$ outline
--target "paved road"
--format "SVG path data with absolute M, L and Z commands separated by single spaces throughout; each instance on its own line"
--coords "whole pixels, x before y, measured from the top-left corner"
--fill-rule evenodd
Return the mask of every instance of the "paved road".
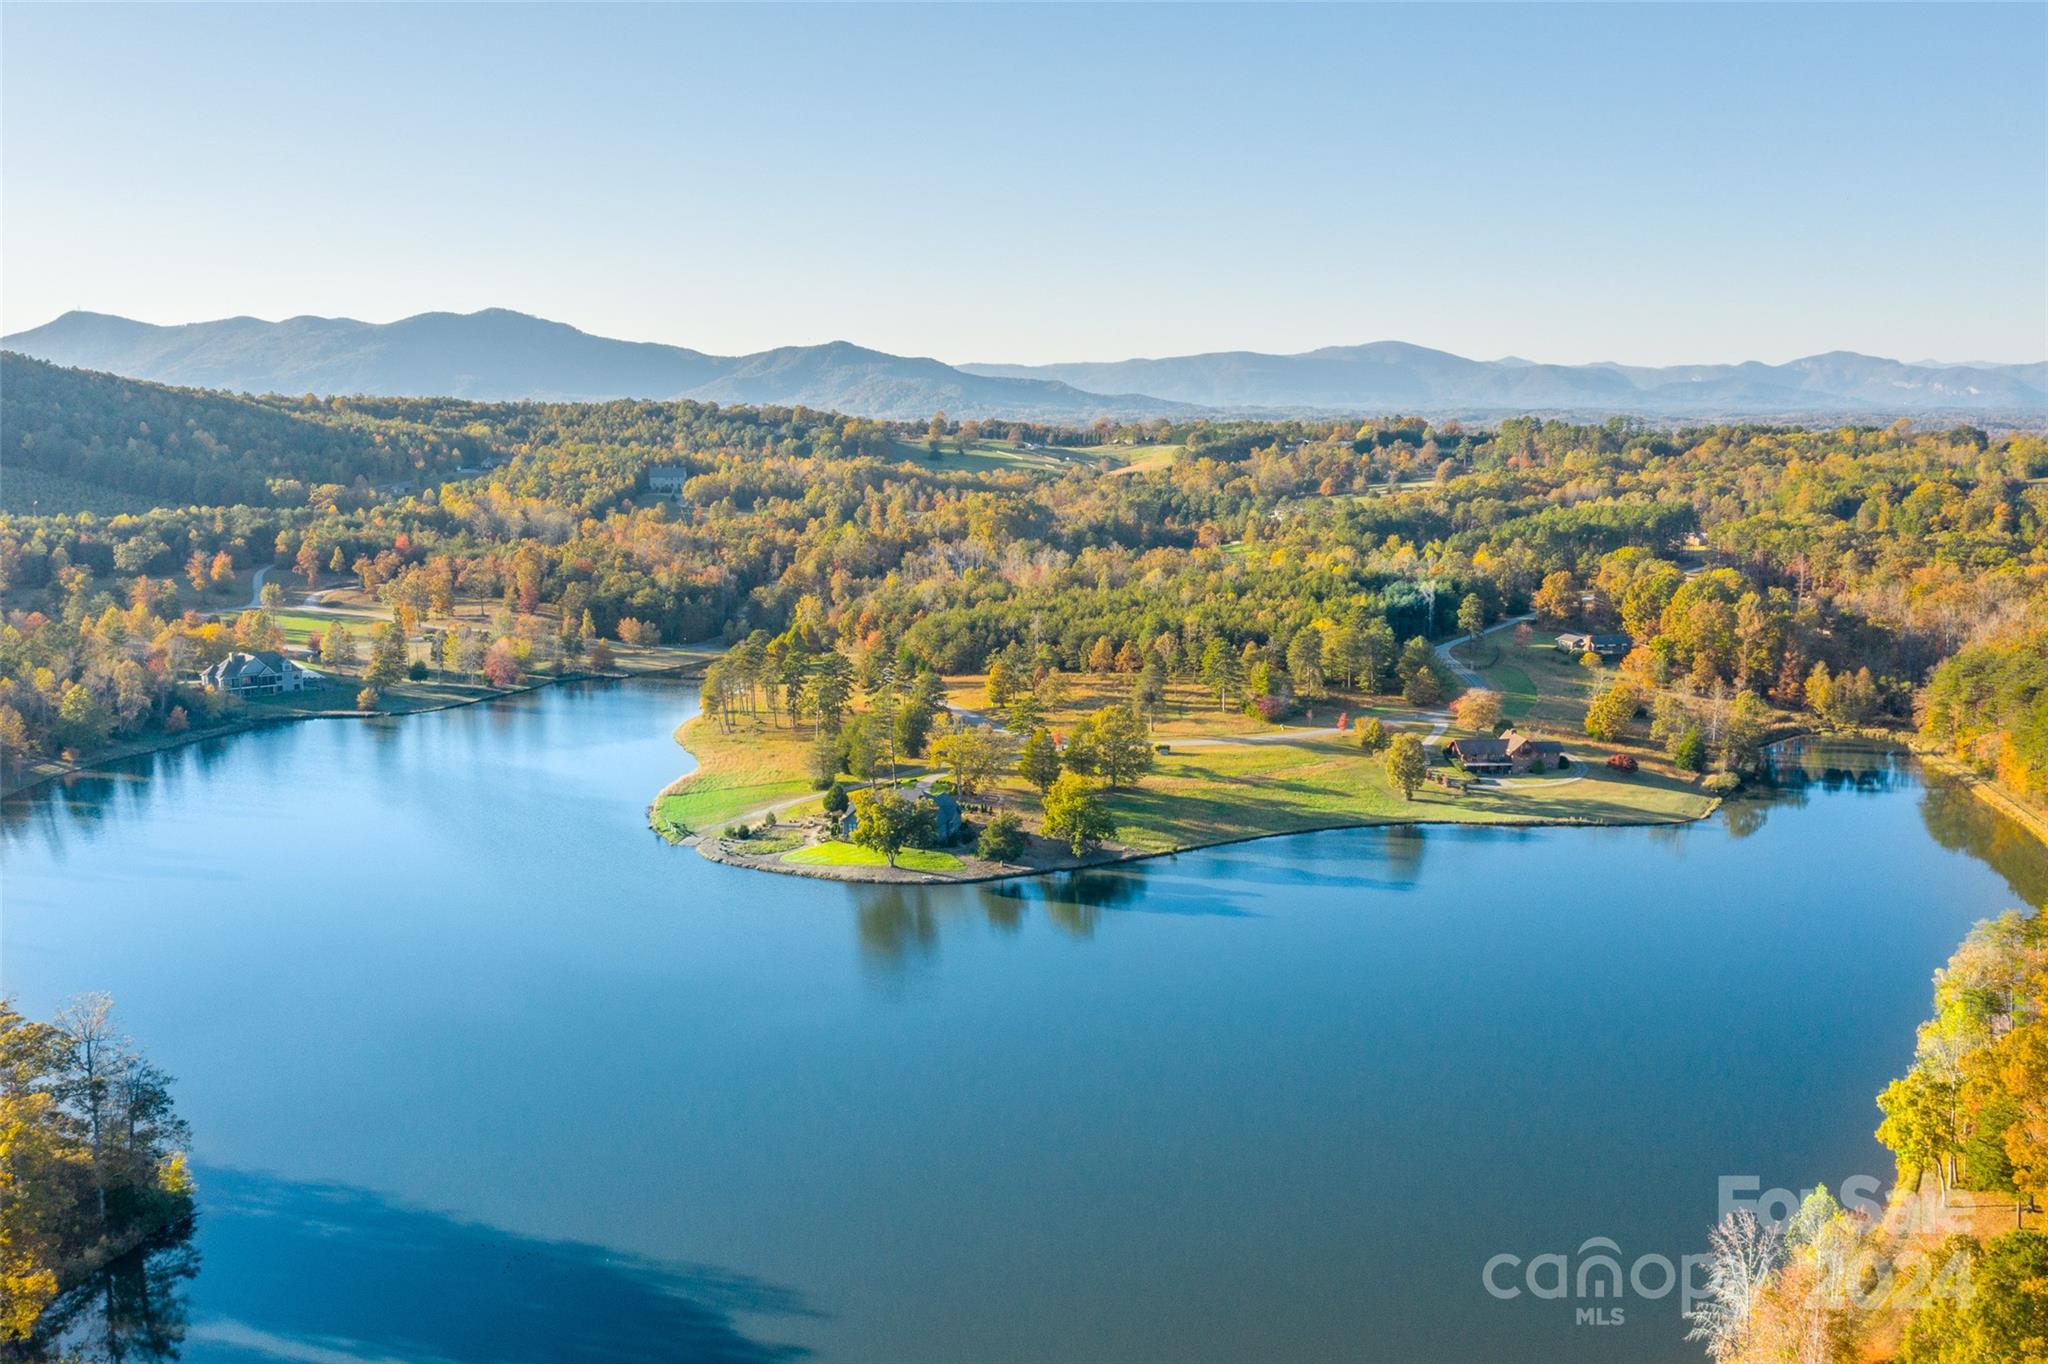
M 1486 688 L 1487 684 L 1480 675 L 1453 657 L 1451 651 L 1456 645 L 1467 642 L 1469 636 L 1459 636 L 1435 646 L 1435 651 L 1440 661 L 1468 688 Z M 1532 613 L 1504 619 L 1482 631 L 1481 637 L 1536 619 Z
M 1451 651 L 1456 645 L 1467 642 L 1469 636 L 1459 636 L 1436 645 L 1435 652 L 1440 662 L 1468 688 L 1487 689 L 1487 684 L 1479 674 L 1453 657 Z M 1434 714 L 1428 740 L 1434 741 L 1440 739 L 1449 727 L 1451 716 L 1446 708 Z M 1535 619 L 1533 613 L 1505 619 L 1481 632 L 1481 637 Z

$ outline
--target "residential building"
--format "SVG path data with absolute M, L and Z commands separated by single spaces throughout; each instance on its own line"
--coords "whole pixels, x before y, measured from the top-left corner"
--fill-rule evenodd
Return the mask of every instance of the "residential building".
M 295 692 L 321 686 L 321 677 L 278 652 L 266 651 L 234 652 L 201 672 L 200 680 L 206 687 L 239 697 Z

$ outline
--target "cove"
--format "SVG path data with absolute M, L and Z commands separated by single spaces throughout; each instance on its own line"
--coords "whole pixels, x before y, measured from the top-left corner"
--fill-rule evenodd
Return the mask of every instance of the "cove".
M 1721 1175 L 1756 1175 L 1764 1188 L 1889 1176 L 1872 1096 L 1906 1064 L 1934 971 L 1975 919 L 2044 895 L 2048 858 L 2021 830 L 1890 753 L 1818 744 L 1786 756 L 1780 789 L 1693 825 L 1654 829 L 1386 829 L 1291 836 L 1044 880 L 939 888 L 845 885 L 754 874 L 663 845 L 643 826 L 646 797 L 676 773 L 671 731 L 695 703 L 684 685 L 583 684 L 395 722 L 312 722 L 168 751 L 8 803 L 0 827 L 0 985 L 34 1016 L 79 990 L 111 991 L 127 1030 L 176 1078 L 201 1188 L 195 1271 L 175 1288 L 184 1359 L 697 1360 L 1697 1360 L 1671 1298 L 1627 1301 L 1622 1325 L 1576 1325 L 1573 1302 L 1489 1296 L 1480 1271 L 1492 1255 L 1573 1254 L 1591 1237 L 1674 1259 L 1703 1249 Z

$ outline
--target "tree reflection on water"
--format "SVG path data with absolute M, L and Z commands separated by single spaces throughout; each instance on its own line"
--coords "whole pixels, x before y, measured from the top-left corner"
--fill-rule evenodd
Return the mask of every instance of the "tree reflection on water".
M 199 1271 L 199 1255 L 193 1243 L 195 1221 L 189 1217 L 133 1251 L 113 1260 L 61 1296 L 42 1315 L 33 1352 L 19 1357 L 85 1361 L 170 1360 L 179 1358 L 186 1337 L 188 1320 L 186 1285 Z M 0 1349 L 0 1357 L 16 1358 Z

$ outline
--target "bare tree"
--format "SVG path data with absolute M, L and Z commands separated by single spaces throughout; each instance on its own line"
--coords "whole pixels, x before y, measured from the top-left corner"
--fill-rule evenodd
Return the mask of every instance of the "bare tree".
M 118 1033 L 113 1022 L 111 997 L 102 993 L 87 993 L 70 1000 L 57 1011 L 55 1024 L 68 1037 L 73 1054 L 72 1078 L 67 1086 L 72 1092 L 65 1096 L 85 1118 L 94 1168 L 96 1201 L 102 1225 L 106 1221 L 105 1146 L 113 1107 L 114 1089 L 119 1076 L 127 1070 L 131 1052 L 126 1039 Z
M 1783 1258 L 1783 1243 L 1777 1231 L 1765 1226 L 1746 1208 L 1728 1214 L 1710 1235 L 1707 1284 L 1703 1301 L 1684 1314 L 1694 1325 L 1687 1338 L 1704 1342 L 1711 1357 L 1717 1361 L 1735 1358 L 1744 1345 L 1759 1297 Z

